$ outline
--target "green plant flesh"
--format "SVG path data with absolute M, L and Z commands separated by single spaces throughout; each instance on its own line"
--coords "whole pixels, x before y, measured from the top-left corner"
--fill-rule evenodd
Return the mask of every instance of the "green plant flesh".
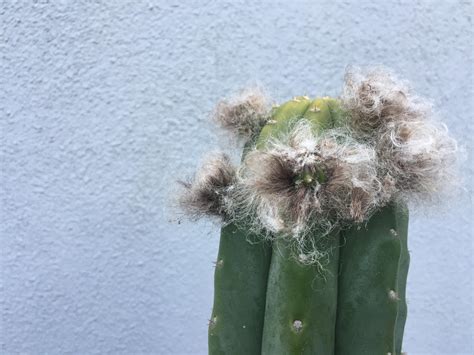
M 209 354 L 233 354 L 237 355 L 244 354 L 260 354 L 264 315 L 268 272 L 271 256 L 271 248 L 267 243 L 261 242 L 257 236 L 240 229 L 231 223 L 222 229 L 218 256 L 215 269 L 214 298 L 213 310 L 209 324 Z
M 333 354 L 334 350 L 337 288 L 338 254 L 339 233 L 336 232 L 328 236 L 327 241 L 332 245 L 325 245 L 324 248 L 331 247 L 322 270 L 315 265 L 301 265 L 291 254 L 291 249 L 283 239 L 274 243 L 273 253 L 268 282 L 262 351 L 264 355 L 295 354 Z
M 368 221 L 367 225 L 358 225 L 343 233 L 343 245 L 340 252 L 337 306 L 336 339 L 335 354 L 390 354 L 400 353 L 403 328 L 406 316 L 405 291 L 406 278 L 408 265 L 405 261 L 408 255 L 406 244 L 407 236 L 407 211 L 405 206 L 393 203 L 381 209 Z

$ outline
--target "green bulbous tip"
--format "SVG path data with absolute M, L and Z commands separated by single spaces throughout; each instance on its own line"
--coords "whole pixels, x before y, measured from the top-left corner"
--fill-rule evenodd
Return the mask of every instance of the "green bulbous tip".
M 308 187 L 315 186 L 323 183 L 327 180 L 323 170 L 321 169 L 314 170 L 306 169 L 304 172 L 297 176 L 298 177 L 294 180 L 296 185 L 303 184 Z
M 312 174 L 308 172 L 304 172 L 306 173 L 303 173 L 302 180 L 304 184 L 309 185 L 313 184 L 314 180 L 315 180 Z

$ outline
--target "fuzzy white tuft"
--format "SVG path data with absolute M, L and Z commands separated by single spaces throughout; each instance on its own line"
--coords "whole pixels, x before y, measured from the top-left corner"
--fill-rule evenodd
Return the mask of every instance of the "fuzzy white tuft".
M 179 199 L 179 203 L 181 207 L 191 218 L 196 219 L 205 216 L 217 216 L 226 219 L 227 213 L 227 207 L 229 204 L 229 195 L 236 180 L 236 169 L 231 163 L 230 158 L 225 154 L 221 153 L 207 159 L 192 180 L 179 182 L 184 187 Z
M 410 200 L 417 199 L 427 201 L 437 197 L 456 185 L 457 179 L 457 160 L 459 154 L 456 142 L 448 133 L 446 127 L 431 121 L 402 121 L 388 124 L 379 133 L 377 139 L 377 151 L 381 169 L 394 179 L 396 190 Z
M 242 91 L 237 95 L 229 99 L 225 99 L 219 102 L 213 112 L 212 119 L 224 129 L 241 138 L 247 139 L 258 133 L 269 117 L 269 101 L 267 97 L 260 88 L 249 88 Z
M 400 80 L 387 70 L 382 68 L 372 68 L 368 69 L 352 68 L 345 73 L 345 82 L 341 98 L 343 106 L 350 114 L 351 119 L 350 122 L 355 134 L 367 135 L 371 136 L 382 126 L 395 121 L 418 121 L 423 119 L 431 114 L 431 105 L 427 100 L 414 95 L 407 83 Z
M 349 114 L 349 126 L 354 136 L 360 138 L 376 147 L 380 175 L 384 176 L 383 191 L 388 199 L 395 194 L 407 200 L 416 202 L 433 201 L 457 185 L 458 180 L 456 176 L 458 171 L 457 166 L 459 155 L 456 142 L 448 133 L 446 127 L 435 120 L 431 103 L 426 99 L 413 94 L 407 83 L 400 80 L 383 68 L 362 69 L 351 69 L 346 73 L 344 90 L 342 96 L 342 104 Z
M 265 148 L 249 152 L 239 173 L 239 183 L 232 196 L 237 203 L 237 218 L 241 215 L 254 215 L 253 228 L 289 236 L 297 245 L 297 255 L 301 255 L 301 261 L 311 263 L 320 257 L 314 248 L 308 248 L 307 233 L 317 227 L 322 236 L 329 234 L 333 229 L 346 223 L 363 221 L 372 213 L 379 202 L 382 185 L 377 176 L 376 155 L 373 147 L 358 143 L 343 131 L 331 130 L 319 135 L 314 134 L 310 125 L 306 120 L 300 120 L 289 132 L 268 142 Z

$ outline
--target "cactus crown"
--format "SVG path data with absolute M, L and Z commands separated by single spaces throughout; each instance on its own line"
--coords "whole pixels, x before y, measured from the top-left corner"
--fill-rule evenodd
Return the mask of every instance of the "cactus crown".
M 184 184 L 185 190 L 181 201 L 183 206 L 192 216 L 219 215 L 226 222 L 240 223 L 271 238 L 282 235 L 296 242 L 298 255 L 307 255 L 303 259 L 314 262 L 320 251 L 308 246 L 305 237 L 315 227 L 324 237 L 334 229 L 365 221 L 378 209 L 394 199 L 431 199 L 445 190 L 449 182 L 455 182 L 457 148 L 455 140 L 449 136 L 446 127 L 434 121 L 431 105 L 426 100 L 414 95 L 407 85 L 388 72 L 380 69 L 350 70 L 345 74 L 345 84 L 340 98 L 317 98 L 312 100 L 305 96 L 298 97 L 272 109 L 268 107 L 269 100 L 259 91 L 246 90 L 236 98 L 221 101 L 213 113 L 214 120 L 225 129 L 249 141 L 241 167 L 234 168 L 226 155 L 206 163 L 194 179 Z

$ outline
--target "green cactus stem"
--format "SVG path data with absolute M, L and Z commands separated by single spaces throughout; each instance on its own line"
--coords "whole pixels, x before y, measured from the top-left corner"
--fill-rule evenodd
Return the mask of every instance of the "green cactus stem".
M 331 248 L 322 270 L 315 265 L 303 265 L 290 253 L 291 249 L 285 240 L 278 240 L 274 245 L 268 282 L 264 329 L 262 345 L 262 355 L 304 354 L 334 354 L 337 289 L 337 281 L 339 244 L 338 231 L 327 236 L 325 248 Z
M 218 257 L 215 268 L 214 295 L 214 304 L 209 326 L 208 338 L 209 344 L 209 354 L 216 354 L 237 355 L 244 354 L 255 355 L 260 354 L 261 347 L 267 283 L 269 266 L 271 257 L 271 247 L 259 237 L 237 227 L 233 223 L 222 228 Z
M 406 282 L 407 265 L 402 255 L 408 256 L 406 245 L 408 220 L 406 207 L 401 204 L 393 203 L 384 207 L 373 216 L 366 225 L 358 225 L 343 233 L 344 239 L 340 252 L 338 289 L 336 333 L 336 345 L 335 354 L 400 354 L 401 340 L 406 313 L 403 308 L 404 300 L 404 286 Z M 402 313 L 399 318 L 400 309 Z

